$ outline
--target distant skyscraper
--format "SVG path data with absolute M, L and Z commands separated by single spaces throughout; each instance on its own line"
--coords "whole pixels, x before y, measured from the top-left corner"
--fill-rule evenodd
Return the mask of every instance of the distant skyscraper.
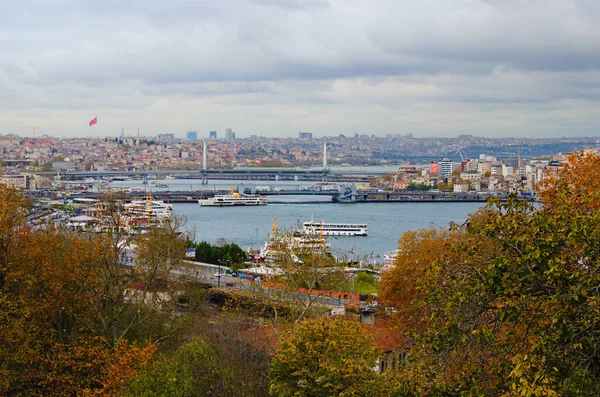
M 225 137 L 226 140 L 231 140 L 235 139 L 235 137 L 234 133 L 231 128 L 227 128 L 226 130 Z
M 197 140 L 197 135 L 198 135 L 196 131 L 187 131 L 186 134 L 186 138 L 187 140 L 191 140 L 193 141 Z
M 210 131 L 209 135 L 209 139 L 212 140 L 217 140 L 217 132 L 215 131 Z
M 312 137 L 312 133 L 308 132 L 299 132 L 299 139 L 311 139 Z

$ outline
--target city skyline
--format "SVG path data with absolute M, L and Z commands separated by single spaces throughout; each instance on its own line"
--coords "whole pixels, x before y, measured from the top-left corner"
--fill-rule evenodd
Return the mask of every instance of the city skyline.
M 0 19 L 0 39 L 3 49 L 0 71 L 0 134 L 37 135 L 44 133 L 57 137 L 118 136 L 123 129 L 126 134 L 152 136 L 170 132 L 183 137 L 187 131 L 198 131 L 198 139 L 206 139 L 210 131 L 217 131 L 220 139 L 230 127 L 236 136 L 297 137 L 300 130 L 310 132 L 315 138 L 359 133 L 378 136 L 412 134 L 416 137 L 454 137 L 463 133 L 486 137 L 561 137 L 598 136 L 600 84 L 600 29 L 595 22 L 600 18 L 600 5 L 590 1 L 558 0 L 528 2 L 492 0 L 407 1 L 309 0 L 240 0 L 192 4 L 181 2 L 101 2 L 63 0 L 52 4 L 29 1 L 5 4 Z M 87 124 L 97 116 L 97 124 Z

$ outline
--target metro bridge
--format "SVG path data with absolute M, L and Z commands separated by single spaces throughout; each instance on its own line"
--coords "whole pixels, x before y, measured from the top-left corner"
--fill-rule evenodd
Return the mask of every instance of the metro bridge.
M 201 179 L 203 184 L 208 184 L 208 179 L 219 180 L 253 180 L 276 181 L 280 180 L 338 182 L 365 182 L 382 175 L 389 174 L 390 172 L 365 168 L 361 170 L 334 170 L 329 167 L 327 161 L 327 143 L 323 144 L 323 163 L 322 168 L 302 168 L 264 167 L 240 168 L 227 170 L 209 169 L 206 142 L 203 142 L 202 168 L 194 170 L 121 170 L 107 171 L 103 170 L 93 171 L 67 171 L 60 176 L 68 179 L 85 178 L 91 177 L 100 179 L 118 176 L 141 176 L 146 184 L 149 176 L 169 175 L 178 177 L 182 179 Z M 43 175 L 53 175 L 56 173 L 39 173 Z

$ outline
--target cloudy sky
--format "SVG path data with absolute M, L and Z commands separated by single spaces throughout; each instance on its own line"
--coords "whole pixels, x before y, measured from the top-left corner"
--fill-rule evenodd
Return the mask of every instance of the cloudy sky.
M 121 132 L 151 135 L 170 131 L 182 137 L 186 130 L 197 130 L 201 137 L 216 129 L 222 137 L 226 128 L 232 128 L 238 136 L 297 136 L 299 131 L 310 131 L 315 136 L 361 133 L 380 135 L 413 133 L 416 137 L 456 135 L 550 137 L 600 135 L 600 2 L 596 0 L 193 0 L 0 0 L 0 134 L 31 135 L 34 126 L 53 136 L 115 136 Z M 98 124 L 88 128 L 89 120 L 98 116 Z

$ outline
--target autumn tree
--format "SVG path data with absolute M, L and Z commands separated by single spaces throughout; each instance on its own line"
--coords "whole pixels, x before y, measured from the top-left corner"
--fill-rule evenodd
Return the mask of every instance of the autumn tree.
M 93 313 L 93 302 L 101 301 L 102 297 L 96 294 L 94 286 L 99 282 L 93 269 L 97 263 L 90 241 L 81 236 L 66 232 L 53 230 L 25 231 L 20 234 L 11 254 L 10 268 L 0 295 L 0 333 L 2 342 L 0 346 L 0 392 L 5 395 L 29 395 L 33 396 L 64 395 L 93 395 L 100 391 L 102 395 L 115 395 L 126 379 L 149 360 L 155 350 L 152 345 L 129 345 L 124 341 L 114 345 L 87 328 L 88 319 Z
M 0 213 L 0 292 L 3 288 L 7 275 L 10 269 L 11 255 L 14 251 L 14 247 L 19 233 L 19 229 L 23 229 L 26 227 L 24 221 L 26 213 L 27 201 L 18 189 L 8 187 L 2 183 L 0 186 L 0 204 L 2 207 Z
M 262 396 L 268 393 L 268 384 L 265 374 L 268 370 L 269 356 L 250 344 L 239 334 L 249 326 L 228 312 L 203 324 L 199 324 L 197 335 L 182 345 L 172 354 L 162 356 L 132 381 L 124 394 L 131 397 L 140 396 L 179 396 L 183 397 L 208 396 L 236 397 L 241 396 Z
M 597 191 L 592 188 L 598 183 L 598 155 L 578 153 L 570 157 L 563 168 L 541 184 L 542 208 L 512 198 L 505 202 L 491 201 L 487 208 L 474 215 L 462 226 L 453 225 L 448 232 L 420 232 L 412 236 L 414 250 L 404 243 L 395 268 L 383 276 L 382 289 L 384 298 L 400 307 L 398 321 L 399 331 L 413 339 L 409 363 L 402 369 L 407 386 L 422 394 L 471 392 L 486 395 L 595 395 L 600 385 L 600 357 L 597 349 L 600 344 L 599 269 L 600 249 L 596 246 L 600 233 L 600 210 Z M 405 243 L 410 243 L 411 237 L 403 237 Z
M 143 303 L 124 299 L 122 295 L 127 282 L 140 280 L 152 285 L 169 277 L 169 269 L 177 266 L 183 255 L 182 243 L 177 231 L 168 228 L 149 233 L 138 240 L 140 271 L 135 272 L 124 268 L 119 261 L 122 240 L 112 233 L 86 235 L 60 229 L 30 230 L 24 222 L 27 205 L 19 191 L 0 185 L 0 388 L 0 395 L 52 396 L 117 395 L 130 378 L 151 359 L 156 348 L 148 339 L 155 340 L 156 335 L 140 328 L 150 319 L 149 310 Z M 161 325 L 162 329 L 172 328 L 171 316 L 165 316 L 171 327 Z
M 320 318 L 304 321 L 289 337 L 285 338 L 281 347 L 273 359 L 269 373 L 270 385 L 270 395 L 275 396 L 379 396 L 391 396 L 388 384 L 378 376 L 374 369 L 379 353 L 370 335 L 364 331 L 360 323 L 341 319 Z

